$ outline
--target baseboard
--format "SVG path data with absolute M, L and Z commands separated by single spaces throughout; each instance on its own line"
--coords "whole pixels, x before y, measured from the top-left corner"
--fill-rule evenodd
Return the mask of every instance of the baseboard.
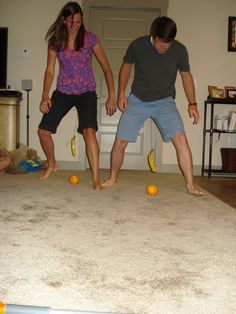
M 60 170 L 85 170 L 85 168 L 80 166 L 82 165 L 77 161 L 57 161 L 57 164 Z
M 59 169 L 64 170 L 86 170 L 86 168 L 80 166 L 80 163 L 77 161 L 59 161 L 57 162 Z M 178 165 L 169 164 L 165 164 L 158 167 L 158 172 L 163 173 L 177 173 L 181 174 L 181 172 L 178 166 Z M 193 166 L 193 173 L 196 177 L 197 176 L 201 175 L 201 167 L 200 165 L 197 165 Z
M 178 165 L 169 164 L 165 164 L 160 166 L 159 165 L 158 171 L 161 173 L 177 173 L 181 174 L 181 172 Z M 201 166 L 199 165 L 194 165 L 193 168 L 193 175 L 196 176 L 202 175 L 201 174 Z

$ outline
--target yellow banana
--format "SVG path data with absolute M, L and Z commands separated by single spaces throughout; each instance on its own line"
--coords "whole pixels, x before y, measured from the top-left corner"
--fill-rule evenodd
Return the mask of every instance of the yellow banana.
M 74 156 L 75 158 L 76 154 L 76 139 L 75 135 L 74 135 L 71 140 L 71 152 L 72 156 Z
M 155 163 L 154 156 L 154 149 L 152 149 L 148 155 L 148 160 L 149 166 L 151 170 L 153 173 L 157 173 L 157 167 Z

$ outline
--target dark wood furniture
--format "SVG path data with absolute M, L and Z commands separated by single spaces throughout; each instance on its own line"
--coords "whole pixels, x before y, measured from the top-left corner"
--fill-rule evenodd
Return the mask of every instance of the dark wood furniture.
M 202 166 L 201 173 L 203 177 L 205 173 L 210 177 L 213 175 L 218 176 L 236 177 L 236 173 L 231 173 L 225 172 L 220 169 L 212 169 L 212 157 L 213 141 L 213 137 L 215 133 L 219 135 L 222 133 L 235 134 L 236 134 L 236 132 L 232 132 L 221 130 L 214 129 L 213 125 L 214 113 L 214 109 L 216 105 L 236 105 L 236 99 L 234 98 L 230 99 L 210 98 L 208 97 L 204 102 L 204 117 L 203 136 L 202 159 Z M 208 166 L 205 165 L 206 153 L 206 137 L 209 133 L 209 147 L 208 162 Z M 210 107 L 210 119 L 209 128 L 207 128 L 207 122 L 208 116 L 207 118 L 208 107 Z

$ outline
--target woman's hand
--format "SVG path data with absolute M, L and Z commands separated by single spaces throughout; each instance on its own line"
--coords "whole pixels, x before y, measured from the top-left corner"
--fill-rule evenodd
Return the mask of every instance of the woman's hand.
M 49 112 L 52 105 L 51 103 L 51 99 L 48 97 L 46 98 L 42 98 L 41 102 L 40 103 L 40 111 L 43 113 L 47 113 Z
M 115 95 L 112 95 L 108 97 L 106 104 L 107 115 L 111 116 L 116 112 L 117 108 L 116 103 L 116 99 Z

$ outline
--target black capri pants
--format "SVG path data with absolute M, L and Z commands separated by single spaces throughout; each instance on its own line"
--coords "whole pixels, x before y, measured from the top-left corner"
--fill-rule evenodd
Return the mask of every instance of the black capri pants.
M 77 111 L 78 117 L 78 127 L 77 131 L 82 134 L 84 128 L 92 128 L 98 131 L 97 118 L 97 94 L 93 91 L 89 91 L 79 95 L 68 95 L 55 90 L 52 95 L 51 99 L 52 105 L 48 113 L 44 113 L 41 121 L 39 125 L 39 129 L 45 130 L 55 134 L 58 126 L 65 115 L 75 106 Z

